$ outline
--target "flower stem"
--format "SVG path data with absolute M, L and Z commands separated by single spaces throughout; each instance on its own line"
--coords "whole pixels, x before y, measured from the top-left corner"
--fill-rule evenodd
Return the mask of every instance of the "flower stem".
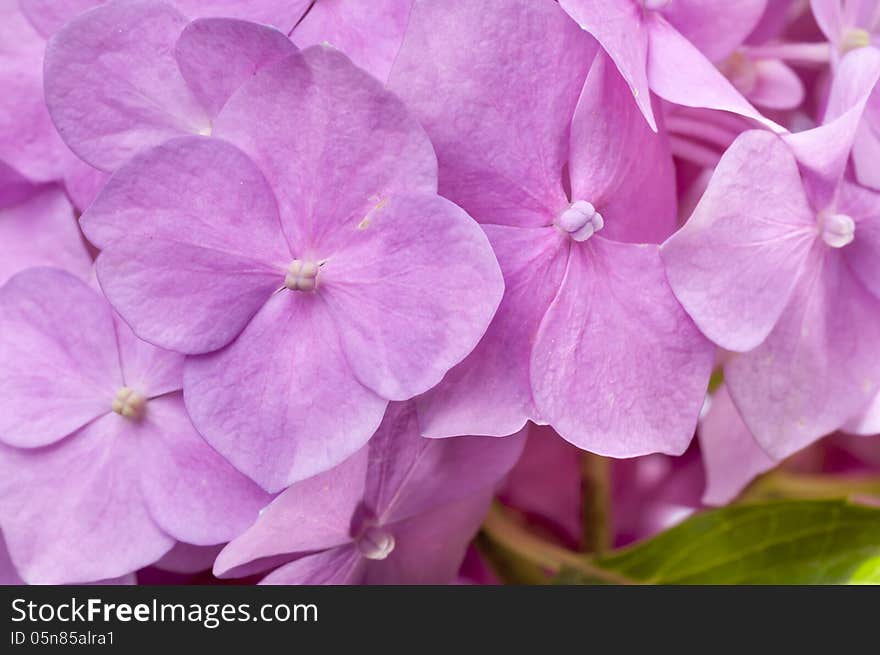
M 611 474 L 610 461 L 606 458 L 590 453 L 584 453 L 582 460 L 581 488 L 582 492 L 582 531 L 584 550 L 602 557 L 612 546 L 611 512 Z

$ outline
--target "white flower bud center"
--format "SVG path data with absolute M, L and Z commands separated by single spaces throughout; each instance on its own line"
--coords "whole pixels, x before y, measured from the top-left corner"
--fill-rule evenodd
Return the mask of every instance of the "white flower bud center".
M 319 264 L 312 262 L 308 262 L 296 259 L 289 266 L 285 278 L 284 284 L 287 289 L 298 291 L 314 291 L 317 287 L 317 277 L 319 270 Z
M 849 244 L 854 240 L 855 232 L 855 224 L 853 220 L 850 216 L 843 214 L 830 214 L 820 217 L 820 227 L 821 235 L 826 244 L 835 248 L 841 248 Z
M 357 546 L 359 551 L 365 558 L 373 560 L 384 560 L 393 552 L 395 545 L 395 540 L 392 534 L 380 527 L 375 526 L 371 526 L 364 531 L 357 541 Z
M 871 45 L 871 35 L 867 30 L 859 28 L 853 28 L 845 31 L 840 43 L 840 50 L 844 53 Z
M 580 242 L 585 241 L 604 227 L 604 220 L 602 216 L 590 202 L 580 200 L 573 203 L 556 218 L 555 224 L 557 228 L 570 235 L 573 240 Z
M 142 417 L 147 400 L 145 396 L 128 387 L 122 387 L 118 391 L 112 403 L 112 411 L 126 418 L 136 420 Z

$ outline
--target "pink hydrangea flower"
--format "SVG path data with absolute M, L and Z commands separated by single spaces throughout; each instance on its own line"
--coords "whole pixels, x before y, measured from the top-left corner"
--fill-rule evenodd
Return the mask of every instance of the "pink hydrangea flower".
M 440 161 L 440 192 L 461 205 L 483 225 L 505 274 L 506 294 L 493 324 L 473 354 L 419 401 L 424 434 L 435 437 L 469 434 L 504 435 L 518 431 L 528 419 L 551 424 L 560 435 L 581 448 L 612 456 L 634 456 L 657 451 L 680 453 L 692 438 L 711 367 L 712 349 L 680 308 L 666 281 L 656 244 L 675 228 L 674 174 L 665 133 L 654 134 L 642 118 L 623 79 L 604 54 L 593 60 L 596 44 L 555 3 L 457 0 L 443 4 L 417 3 L 389 85 L 410 104 L 430 134 Z
M 0 288 L 0 486 L 0 520 L 12 558 L 21 576 L 30 583 L 78 583 L 118 577 L 159 559 L 179 540 L 206 545 L 227 542 L 250 524 L 270 498 L 213 451 L 194 430 L 185 411 L 180 391 L 183 356 L 159 350 L 138 340 L 113 313 L 104 299 L 84 282 L 59 269 L 32 268 L 15 276 Z
M 218 576 L 240 576 L 275 568 L 264 580 L 263 584 L 448 584 L 456 575 L 468 544 L 483 519 L 497 483 L 514 464 L 522 451 L 524 436 L 501 440 L 471 437 L 437 440 L 420 437 L 415 408 L 411 402 L 391 404 L 380 428 L 366 447 L 332 470 L 289 487 L 268 506 L 250 529 L 233 541 L 219 555 L 213 569 Z
M 186 405 L 200 433 L 234 465 L 272 492 L 331 467 L 360 448 L 377 428 L 389 400 L 403 400 L 428 390 L 471 351 L 483 334 L 502 296 L 503 280 L 485 234 L 461 209 L 436 195 L 436 161 L 428 138 L 400 101 L 334 49 L 316 46 L 264 67 L 227 102 L 214 121 L 214 138 L 182 137 L 141 154 L 119 170 L 81 220 L 86 236 L 104 251 L 97 260 L 98 279 L 111 302 L 139 336 L 154 344 L 189 354 L 185 374 Z
M 686 226 L 664 244 L 662 251 L 672 289 L 702 331 L 720 347 L 745 354 L 732 358 L 724 369 L 729 392 L 750 432 L 770 455 L 780 459 L 839 427 L 869 404 L 880 382 L 880 293 L 877 263 L 880 259 L 880 203 L 877 195 L 842 178 L 866 101 L 880 74 L 880 51 L 865 49 L 847 55 L 834 78 L 825 125 L 783 138 L 753 130 L 741 135 L 721 159 L 706 192 Z
M 560 4 L 582 27 L 596 38 L 611 57 L 630 88 L 640 109 L 653 129 L 658 129 L 651 100 L 651 92 L 675 104 L 734 112 L 781 131 L 780 127 L 760 114 L 715 67 L 710 60 L 721 60 L 731 54 L 745 39 L 761 18 L 767 0 L 744 0 L 737 2 L 720 0 L 560 0 Z

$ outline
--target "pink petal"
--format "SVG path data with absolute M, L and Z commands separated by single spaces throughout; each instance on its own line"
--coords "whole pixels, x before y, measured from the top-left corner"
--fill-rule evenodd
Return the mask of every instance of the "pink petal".
M 773 328 L 794 288 L 816 234 L 815 219 L 804 194 L 797 165 L 790 151 L 780 139 L 766 132 L 750 131 L 738 137 L 719 162 L 708 188 L 687 224 L 661 247 L 670 284 L 676 296 L 704 334 L 723 348 L 738 351 L 750 350 L 763 341 Z
M 179 542 L 152 566 L 169 572 L 187 574 L 211 570 L 213 564 L 223 545 L 207 546 L 197 546 Z
M 239 537 L 230 542 L 217 558 L 214 567 L 215 575 L 226 576 L 244 575 L 260 570 L 261 563 L 281 554 L 289 560 L 294 555 L 332 548 L 350 543 L 351 520 L 361 503 L 365 489 L 369 453 L 364 449 L 330 470 L 295 484 L 283 492 L 261 512 L 255 523 Z
M 661 10 L 663 16 L 686 38 L 712 61 L 717 62 L 728 56 L 743 43 L 761 19 L 768 0 L 737 0 L 733 2 L 729 0 L 671 0 Z
M 22 585 L 26 584 L 20 577 L 14 564 L 11 560 L 4 539 L 0 531 L 0 584 L 5 585 Z
M 377 81 L 351 64 L 343 54 L 326 47 L 314 47 L 265 67 L 232 97 L 215 121 L 215 134 L 231 141 L 247 152 L 266 176 L 276 194 L 285 233 L 299 258 L 325 258 L 349 238 L 352 230 L 379 200 L 399 192 L 434 192 L 436 188 L 436 164 L 430 144 L 424 132 L 398 99 L 386 91 Z
M 344 53 L 358 66 L 369 72 L 383 83 L 388 79 L 392 66 L 401 46 L 414 0 L 377 0 L 367 3 L 344 0 L 323 0 L 314 5 L 292 33 L 293 41 L 302 48 L 327 42 Z
M 122 386 L 111 311 L 103 299 L 83 282 L 68 273 L 56 269 L 36 268 L 17 274 L 0 289 L 0 394 L 3 404 L 0 413 L 0 439 L 7 444 L 28 448 L 43 446 L 55 442 L 109 411 L 118 388 Z
M 285 290 L 271 297 L 233 344 L 213 354 L 187 360 L 184 378 L 185 400 L 194 424 L 207 441 L 235 466 L 271 493 L 335 466 L 366 443 L 380 423 L 387 401 L 361 385 L 356 379 L 340 347 L 337 329 L 320 296 Z
M 319 275 L 319 291 L 339 327 L 342 344 L 348 362 L 360 382 L 384 398 L 402 401 L 425 391 L 437 384 L 448 370 L 463 359 L 483 336 L 503 295 L 503 278 L 488 241 L 479 226 L 457 206 L 435 195 L 397 195 L 380 201 L 351 232 L 345 245 L 327 260 Z
M 118 316 L 114 315 L 114 321 L 120 363 L 124 385 L 137 391 L 149 399 L 182 389 L 184 357 L 177 353 L 157 348 L 137 338 L 131 330 Z
M 227 542 L 245 531 L 256 519 L 260 510 L 271 501 L 271 497 L 233 467 L 208 445 L 194 429 L 187 414 L 181 393 L 148 400 L 140 438 L 141 466 L 140 484 L 152 517 L 165 532 L 179 540 L 198 545 L 210 545 Z
M 754 64 L 756 71 L 756 86 L 748 93 L 748 97 L 754 104 L 771 109 L 794 109 L 801 105 L 805 96 L 805 92 L 803 83 L 795 71 L 780 60 L 766 59 L 758 59 Z
M 784 136 L 805 172 L 805 184 L 817 209 L 823 209 L 832 199 L 845 171 L 846 165 L 872 90 L 880 79 L 880 50 L 873 48 L 862 48 L 844 57 L 834 76 L 823 124 L 817 128 Z
M 365 505 L 376 515 L 377 522 L 384 525 L 404 520 L 494 486 L 513 467 L 523 450 L 526 435 L 520 434 L 502 439 L 491 439 L 483 437 L 459 437 L 447 439 L 430 439 L 420 437 L 414 403 L 394 403 L 389 406 L 382 424 L 368 445 L 369 457 L 369 470 L 364 498 Z
M 652 130 L 656 131 L 657 127 L 652 105 L 647 73 L 649 38 L 644 18 L 638 5 L 630 0 L 560 0 L 561 7 L 585 30 L 594 36 L 612 59 L 631 90 L 637 104 Z
M 855 239 L 841 251 L 852 272 L 871 293 L 880 299 L 880 194 L 852 183 L 845 182 L 839 189 L 836 211 L 851 217 L 855 224 Z
M 269 27 L 241 20 L 222 18 L 197 19 L 185 27 L 175 46 L 174 54 L 183 77 L 195 96 L 212 117 L 217 115 L 233 92 L 264 66 L 297 51 L 285 34 Z
M 484 226 L 505 277 L 505 293 L 497 313 L 482 340 L 464 361 L 448 373 L 440 384 L 418 399 L 422 433 L 433 438 L 470 434 L 500 436 L 511 434 L 522 428 L 528 419 L 538 417 L 532 398 L 528 367 L 535 335 L 546 310 L 556 294 L 564 273 L 567 256 L 564 237 L 554 228 L 516 228 L 490 225 Z
M 585 84 L 572 122 L 570 166 L 572 199 L 589 201 L 600 212 L 605 221 L 603 236 L 611 239 L 638 242 L 661 242 L 675 230 L 677 216 L 674 167 L 666 132 L 654 133 L 645 122 L 632 98 L 631 91 L 606 55 L 600 53 L 595 59 Z
M 241 19 L 273 26 L 284 33 L 289 33 L 310 7 L 312 0 L 173 0 L 173 4 L 182 12 L 191 18 L 210 17 L 224 17 Z
M 532 385 L 539 413 L 567 440 L 581 448 L 607 456 L 630 457 L 656 452 L 680 455 L 690 443 L 709 378 L 714 352 L 676 301 L 667 282 L 656 246 L 623 244 L 593 236 L 586 245 L 573 244 L 565 278 L 539 329 L 531 361 Z
M 35 28 L 43 37 L 48 38 L 63 27 L 68 22 L 80 14 L 96 6 L 103 4 L 104 0 L 18 0 L 21 10 Z
M 363 578 L 366 561 L 355 546 L 350 545 L 342 547 L 334 548 L 298 559 L 277 569 L 265 577 L 260 583 L 266 585 L 347 585 L 360 584 Z
M 839 253 L 818 242 L 807 263 L 805 271 L 773 332 L 757 349 L 730 361 L 725 370 L 728 389 L 744 421 L 760 445 L 774 458 L 782 459 L 838 428 L 866 406 L 876 393 L 880 379 L 880 300 L 869 294 L 851 273 Z
M 16 273 L 30 267 L 39 266 L 53 266 L 67 271 L 83 279 L 88 277 L 92 268 L 92 262 L 78 228 L 72 207 L 62 191 L 55 185 L 35 190 L 20 203 L 0 210 L 0 285 Z
M 701 422 L 698 432 L 701 452 L 708 482 L 701 501 L 710 505 L 724 505 L 731 501 L 758 475 L 773 468 L 777 463 L 757 443 L 742 420 L 726 389 L 723 385 L 712 397 L 709 412 Z
M 407 585 L 448 584 L 453 581 L 462 563 L 469 543 L 475 535 L 487 512 L 493 495 L 491 489 L 458 500 L 388 527 L 389 532 L 395 537 L 395 548 L 385 560 L 367 560 L 361 584 Z
M 212 351 L 233 339 L 274 291 L 283 286 L 284 271 L 292 258 L 281 230 L 273 195 L 264 178 L 245 155 L 229 144 L 216 139 L 184 136 L 142 153 L 120 168 L 80 220 L 88 239 L 105 249 L 96 265 L 101 286 L 111 303 L 141 338 L 163 347 L 189 353 Z
M 817 24 L 827 38 L 831 43 L 836 45 L 843 37 L 844 23 L 843 8 L 844 0 L 810 0 L 810 8 Z
M 130 420 L 110 412 L 59 443 L 40 449 L 22 449 L 3 447 L 0 454 L 0 518 L 9 550 L 23 578 L 32 584 L 69 584 L 101 580 L 124 575 L 157 560 L 175 544 L 174 540 L 158 528 L 148 513 L 137 481 L 141 464 Z
M 440 164 L 440 192 L 464 208 L 481 223 L 528 226 L 548 226 L 567 203 L 561 174 L 568 157 L 567 131 L 595 49 L 594 41 L 584 34 L 554 3 L 519 0 L 490 0 L 478 3 L 467 0 L 454 0 L 442 3 L 422 2 L 414 7 L 403 44 L 388 85 L 408 103 L 430 135 Z
M 866 436 L 880 435 L 880 394 L 877 394 L 866 409 L 859 414 L 848 421 L 842 428 L 843 431 L 852 434 Z
M 83 211 L 88 208 L 109 179 L 110 175 L 93 167 L 76 157 L 65 170 L 64 185 L 69 197 L 78 210 Z
M 85 161 L 102 170 L 112 171 L 140 149 L 158 144 L 176 135 L 204 133 L 210 126 L 208 114 L 193 95 L 180 73 L 173 55 L 173 47 L 187 19 L 169 5 L 149 0 L 137 0 L 130 2 L 105 4 L 77 17 L 51 38 L 46 49 L 45 70 L 46 102 L 55 124 L 68 146 Z
M 46 109 L 43 94 L 43 53 L 46 42 L 33 28 L 19 9 L 17 1 L 0 2 L 0 88 L 4 89 L 0 97 L 0 160 L 11 166 L 32 182 L 46 182 L 59 178 L 67 163 L 74 159 L 58 135 Z
M 711 63 L 704 55 L 661 16 L 657 14 L 651 14 L 647 22 L 650 38 L 650 44 L 647 69 L 651 90 L 669 102 L 690 107 L 698 107 L 732 112 L 753 120 L 777 132 L 787 131 L 759 113 Z

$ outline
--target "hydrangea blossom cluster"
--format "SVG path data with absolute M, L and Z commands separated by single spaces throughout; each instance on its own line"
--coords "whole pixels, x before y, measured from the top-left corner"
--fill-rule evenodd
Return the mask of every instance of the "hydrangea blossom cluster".
M 470 545 L 494 502 L 505 502 L 575 549 L 579 545 L 582 453 L 616 458 L 613 496 L 617 542 L 641 539 L 706 504 L 728 503 L 756 476 L 833 433 L 880 434 L 880 5 L 872 0 L 503 0 L 1 0 L 0 16 L 0 582 L 121 584 L 203 572 L 276 584 L 402 584 L 492 581 Z

